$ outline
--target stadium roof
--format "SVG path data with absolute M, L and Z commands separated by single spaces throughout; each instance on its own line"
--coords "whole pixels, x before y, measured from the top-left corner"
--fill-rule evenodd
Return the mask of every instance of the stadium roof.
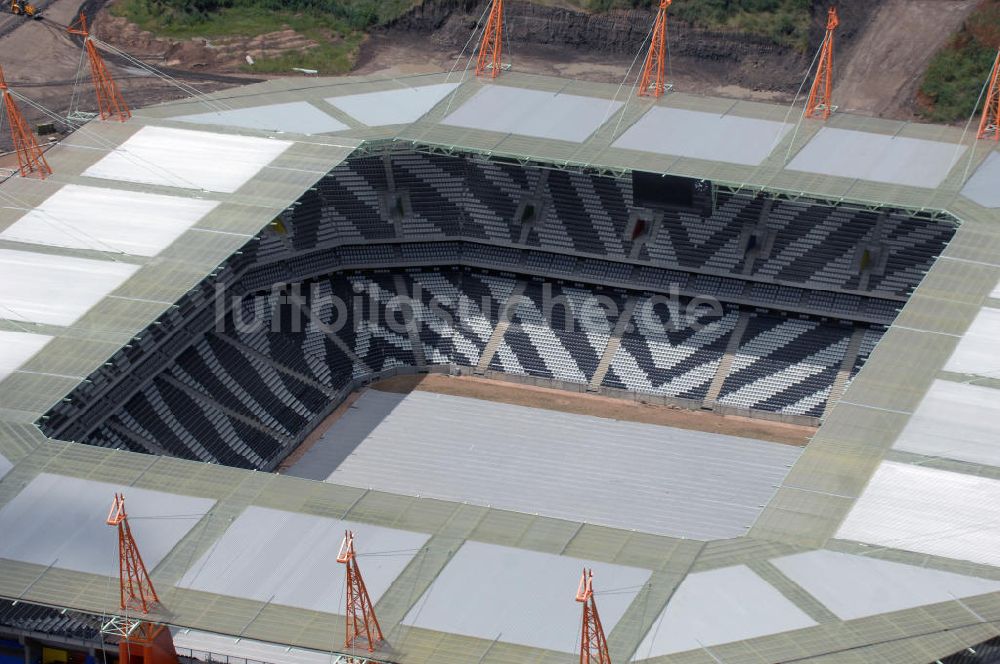
M 671 93 L 659 101 L 634 99 L 612 86 L 507 73 L 495 83 L 437 75 L 392 79 L 281 79 L 137 112 L 129 124 L 91 122 L 46 153 L 57 174 L 43 182 L 10 177 L 0 188 L 0 457 L 0 596 L 100 613 L 116 607 L 103 515 L 88 505 L 122 485 L 143 505 L 183 504 L 183 519 L 139 522 L 166 609 L 159 619 L 218 633 L 328 651 L 343 623 L 314 590 L 332 582 L 329 559 L 309 558 L 296 532 L 336 532 L 346 523 L 376 525 L 385 547 L 408 553 L 377 564 L 378 614 L 394 650 L 388 658 L 408 662 L 571 662 L 574 657 L 513 609 L 497 606 L 496 618 L 442 605 L 428 589 L 470 587 L 481 605 L 496 585 L 475 586 L 468 570 L 499 563 L 526 573 L 506 578 L 511 592 L 540 602 L 534 619 L 561 630 L 562 609 L 546 609 L 534 586 L 586 561 L 622 592 L 605 596 L 613 655 L 656 662 L 929 661 L 994 636 L 1000 615 L 1000 439 L 995 390 L 999 388 L 1000 278 L 1000 161 L 991 142 L 976 142 L 959 129 L 837 114 L 826 123 L 800 122 L 786 107 Z M 951 212 L 962 225 L 745 536 L 706 542 L 601 526 L 563 518 L 383 492 L 45 439 L 34 422 L 356 148 L 397 144 L 620 172 L 635 169 L 710 179 L 718 183 L 854 203 Z M 261 589 L 251 567 L 225 566 L 226 551 L 246 551 L 248 532 L 271 533 L 257 542 L 263 561 L 304 555 L 305 577 Z M 203 568 L 221 564 L 216 584 L 204 584 Z

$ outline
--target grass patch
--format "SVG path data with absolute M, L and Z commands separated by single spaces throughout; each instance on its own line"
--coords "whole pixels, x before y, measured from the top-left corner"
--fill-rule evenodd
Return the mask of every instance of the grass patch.
M 981 90 L 990 73 L 1000 42 L 1000 0 L 984 0 L 970 16 L 945 47 L 935 54 L 929 65 L 919 91 L 922 115 L 932 122 L 953 122 L 967 119 L 972 114 Z
M 297 68 L 314 69 L 323 74 L 341 74 L 352 70 L 366 28 L 393 19 L 413 5 L 413 0 L 389 0 L 381 3 L 370 0 L 284 0 L 279 2 L 267 0 L 120 0 L 111 7 L 112 12 L 159 36 L 177 39 L 203 38 L 250 37 L 289 28 L 316 42 L 317 46 L 301 52 L 292 51 L 272 57 L 258 59 L 253 66 L 244 66 L 243 70 L 265 73 L 282 73 Z
M 703 29 L 725 31 L 738 31 L 766 38 L 780 45 L 803 51 L 807 49 L 811 19 L 810 12 L 810 0 L 681 0 L 670 6 L 670 15 Z M 576 0 L 583 8 L 593 11 L 604 11 L 616 8 L 641 8 L 658 6 L 658 0 Z

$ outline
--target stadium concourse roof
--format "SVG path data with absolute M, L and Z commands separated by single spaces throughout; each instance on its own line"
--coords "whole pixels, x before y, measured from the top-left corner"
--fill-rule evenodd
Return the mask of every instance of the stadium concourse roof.
M 127 487 L 137 534 L 166 608 L 156 617 L 177 626 L 327 651 L 341 631 L 331 548 L 346 523 L 366 532 L 383 556 L 365 562 L 394 662 L 572 662 L 574 604 L 568 592 L 553 601 L 550 579 L 594 565 L 615 662 L 927 662 L 996 635 L 1000 612 L 1000 367 L 1000 162 L 993 142 L 975 142 L 959 129 L 837 114 L 827 122 L 799 122 L 787 107 L 671 93 L 659 101 L 629 97 L 613 86 L 506 73 L 496 83 L 438 75 L 391 79 L 282 79 L 142 110 L 127 124 L 91 122 L 47 152 L 57 175 L 42 182 L 13 177 L 0 184 L 0 544 L 0 597 L 101 613 L 114 611 L 114 548 L 101 514 L 114 488 Z M 869 360 L 743 537 L 704 542 L 552 517 L 540 503 L 535 514 L 390 493 L 45 439 L 34 423 L 42 414 L 359 146 L 395 143 L 620 172 L 635 168 L 837 201 L 951 212 L 962 224 Z

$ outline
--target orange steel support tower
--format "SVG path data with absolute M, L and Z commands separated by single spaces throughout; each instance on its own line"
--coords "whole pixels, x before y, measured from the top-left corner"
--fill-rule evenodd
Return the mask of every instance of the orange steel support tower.
M 345 648 L 355 648 L 358 639 L 363 638 L 367 641 L 367 652 L 373 652 L 377 643 L 383 641 L 383 635 L 370 598 L 357 563 L 353 532 L 346 531 L 336 562 L 346 565 L 346 597 Z
M 103 627 L 103 632 L 119 637 L 119 659 L 121 664 L 177 664 L 178 660 L 169 629 L 163 626 L 127 617 L 128 611 L 133 610 L 146 614 L 153 605 L 160 602 L 131 532 L 125 507 L 124 495 L 116 492 L 106 523 L 118 530 L 119 569 L 120 583 L 120 609 L 127 614 L 123 617 L 116 617 Z
M 655 97 L 661 96 L 668 88 L 665 78 L 667 8 L 672 4 L 672 0 L 660 0 L 659 7 L 655 20 L 651 43 L 646 57 L 637 92 L 639 96 L 645 96 L 651 94 Z
M 835 108 L 832 104 L 832 61 L 833 55 L 834 33 L 839 24 L 839 19 L 835 6 L 829 9 L 825 36 L 821 48 L 819 62 L 815 79 L 811 88 L 805 112 L 805 117 L 810 118 L 821 115 L 824 120 L 828 118 Z
M 989 86 L 982 116 L 977 136 L 980 139 L 992 136 L 995 141 L 1000 141 L 1000 48 L 991 72 Z
M 123 123 L 131 117 L 130 110 L 118 89 L 104 61 L 90 37 L 85 15 L 81 12 L 79 19 L 66 29 L 71 34 L 78 35 L 84 37 L 84 47 L 87 53 L 90 66 L 93 84 L 95 88 L 100 116 L 102 120 L 114 117 Z
M 583 604 L 580 656 L 579 664 L 610 664 L 611 662 L 606 639 L 593 594 L 592 583 L 593 574 L 591 569 L 584 568 L 576 596 L 576 601 Z
M 21 175 L 26 177 L 36 172 L 42 180 L 52 172 L 36 139 L 20 111 L 7 85 L 1 67 L 0 70 L 0 91 L 2 91 L 2 103 L 4 112 L 12 137 L 12 141 L 17 157 Z
M 487 23 L 480 42 L 477 63 L 475 72 L 478 77 L 485 71 L 489 69 L 491 78 L 496 78 L 503 67 L 501 59 L 502 53 L 503 21 L 503 0 L 492 0 L 492 6 Z

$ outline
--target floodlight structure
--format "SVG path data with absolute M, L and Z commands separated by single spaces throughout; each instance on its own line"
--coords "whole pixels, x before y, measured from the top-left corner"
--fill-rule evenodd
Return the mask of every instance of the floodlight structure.
M 819 117 L 826 120 L 836 108 L 832 103 L 832 61 L 833 55 L 834 33 L 839 24 L 839 18 L 835 7 L 831 7 L 828 12 L 826 31 L 820 50 L 819 62 L 815 78 L 811 88 L 804 115 L 808 118 Z
M 12 141 L 18 162 L 18 168 L 23 178 L 35 174 L 42 179 L 53 173 L 34 135 L 23 116 L 5 80 L 2 68 L 0 68 L 0 90 L 4 114 L 11 134 Z
M 584 568 L 576 596 L 576 601 L 583 604 L 580 652 L 579 664 L 611 664 L 606 638 L 593 594 L 592 581 L 593 574 L 591 569 Z
M 672 87 L 665 79 L 667 14 L 667 10 L 672 3 L 672 0 L 660 0 L 659 7 L 655 20 L 651 42 L 646 57 L 637 92 L 638 96 L 644 96 L 651 95 L 658 98 Z
M 123 493 L 116 493 L 106 521 L 107 525 L 115 527 L 118 533 L 120 608 L 124 615 L 113 617 L 102 626 L 102 633 L 119 639 L 119 660 L 121 664 L 177 664 L 178 660 L 168 627 L 129 616 L 130 610 L 145 615 L 160 602 L 130 529 Z
M 994 141 L 1000 141 L 1000 49 L 999 49 L 992 69 L 983 112 L 977 136 L 980 139 L 992 137 Z
M 492 0 L 492 5 L 488 20 L 480 41 L 475 73 L 477 77 L 488 71 L 491 78 L 496 78 L 501 70 L 505 68 L 502 62 L 503 16 L 503 0 Z
M 103 59 L 90 36 L 85 15 L 81 12 L 78 19 L 67 28 L 68 33 L 84 37 L 84 48 L 88 56 L 93 84 L 96 92 L 99 115 L 102 120 L 113 118 L 125 123 L 132 115 Z
M 373 652 L 377 644 L 384 640 L 382 632 L 374 611 L 374 607 L 364 582 L 357 562 L 354 544 L 354 533 L 346 530 L 337 559 L 337 562 L 345 565 L 346 579 L 345 648 L 357 648 L 359 640 L 365 639 L 368 652 Z

